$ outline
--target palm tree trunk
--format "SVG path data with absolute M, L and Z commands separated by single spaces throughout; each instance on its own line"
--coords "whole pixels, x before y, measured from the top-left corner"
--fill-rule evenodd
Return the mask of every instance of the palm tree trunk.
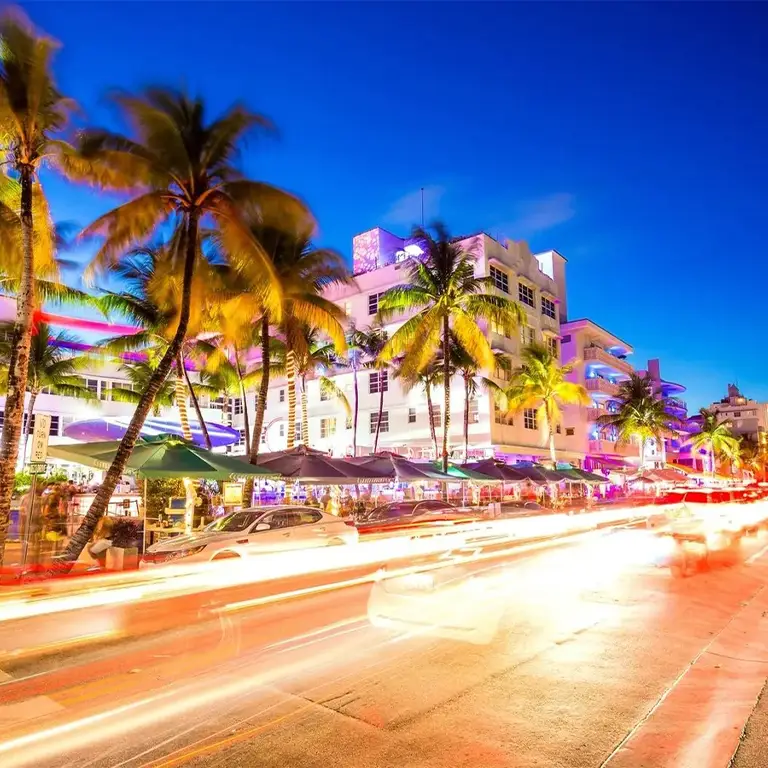
M 468 463 L 469 459 L 468 455 L 469 435 L 469 418 L 470 396 L 470 378 L 465 372 L 464 379 L 465 395 L 464 418 L 464 445 L 465 449 L 464 462 Z
M 378 449 L 378 444 L 380 432 L 381 422 L 383 411 L 384 391 L 382 385 L 382 378 L 381 371 L 379 371 L 379 399 L 377 423 L 374 440 L 373 453 L 377 453 Z
M 547 426 L 549 433 L 549 442 L 550 458 L 552 465 L 552 469 L 555 470 L 557 466 L 555 439 L 555 429 L 554 420 L 550 411 L 549 403 L 545 407 L 545 413 L 547 421 Z
M 354 362 L 353 373 L 354 404 L 353 421 L 353 456 L 357 456 L 358 421 L 359 411 L 359 386 L 357 365 Z
M 296 406 L 296 381 L 295 356 L 292 350 L 289 350 L 286 355 L 286 370 L 288 397 L 288 419 L 287 442 L 287 449 L 290 450 L 294 448 L 295 444 L 295 428 Z
M 251 464 L 257 464 L 262 432 L 264 427 L 264 421 L 269 387 L 270 367 L 270 353 L 269 316 L 265 313 L 262 319 L 261 345 L 262 359 L 262 376 L 259 389 L 254 420 L 254 428 L 251 441 L 249 460 Z
M 178 409 L 183 438 L 187 441 L 192 441 L 192 436 L 187 407 L 186 388 L 182 373 L 183 365 L 180 349 L 175 361 L 177 370 L 177 374 L 174 384 L 174 391 L 177 409 Z
M 444 373 L 444 406 L 445 404 L 442 461 L 443 472 L 448 472 L 448 451 L 450 419 L 450 335 L 449 320 L 447 316 L 444 319 L 443 337 Z
M 431 385 L 426 382 L 425 388 L 429 419 L 430 430 L 435 453 L 435 460 L 438 461 L 438 444 L 434 419 L 433 412 L 433 407 L 431 395 Z
M 245 387 L 243 381 L 243 374 L 240 362 L 239 353 L 236 345 L 233 346 L 235 365 L 238 378 L 240 391 L 240 396 L 242 400 L 244 432 L 246 450 L 249 450 L 251 442 L 250 426 Z
M 32 202 L 33 166 L 24 163 L 19 169 L 21 191 L 20 198 L 20 209 L 23 261 L 20 285 L 16 300 L 16 312 L 8 371 L 4 412 L 4 425 L 0 442 L 0 564 L 2 564 L 9 520 L 11 503 L 25 400 L 35 304 L 35 282 L 33 252 L 33 209 Z
M 194 388 L 183 360 L 183 353 L 180 353 L 182 370 L 183 371 L 188 392 L 192 402 L 203 437 L 205 446 L 207 450 L 212 450 L 212 444 L 208 429 L 204 419 L 197 395 L 194 390 Z
M 301 380 L 301 399 L 302 423 L 301 429 L 302 443 L 309 448 L 309 435 L 308 412 L 306 385 L 306 376 L 302 375 Z
M 641 472 L 644 468 L 645 460 L 645 440 L 642 436 L 640 439 L 640 466 Z
M 98 522 L 106 512 L 109 501 L 120 479 L 157 394 L 168 375 L 186 336 L 189 323 L 192 283 L 198 246 L 198 213 L 193 209 L 188 215 L 186 238 L 186 248 L 182 288 L 181 304 L 177 329 L 160 362 L 149 380 L 110 467 L 82 523 L 71 539 L 60 561 L 53 563 L 52 571 L 68 570 L 92 536 Z
M 31 432 L 32 419 L 33 419 L 36 400 L 38 393 L 34 391 L 30 393 L 30 397 L 27 409 L 27 417 L 22 454 L 22 462 L 26 461 L 28 443 Z

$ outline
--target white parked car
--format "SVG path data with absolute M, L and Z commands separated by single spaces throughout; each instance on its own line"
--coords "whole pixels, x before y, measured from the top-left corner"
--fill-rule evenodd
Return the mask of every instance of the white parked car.
M 286 506 L 242 509 L 212 523 L 202 531 L 166 539 L 149 547 L 141 561 L 142 568 L 170 562 L 203 562 L 256 555 L 260 553 L 341 544 L 355 544 L 358 539 L 358 533 L 353 523 L 310 507 Z

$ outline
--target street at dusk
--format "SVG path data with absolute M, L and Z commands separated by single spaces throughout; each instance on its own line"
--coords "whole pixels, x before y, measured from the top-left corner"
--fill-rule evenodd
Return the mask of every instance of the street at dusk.
M 765 257 L 768 3 L 176 2 L 87 3 L 75 0 L 0 6 L 0 768 L 768 768 L 768 389 L 761 290 L 768 280 Z

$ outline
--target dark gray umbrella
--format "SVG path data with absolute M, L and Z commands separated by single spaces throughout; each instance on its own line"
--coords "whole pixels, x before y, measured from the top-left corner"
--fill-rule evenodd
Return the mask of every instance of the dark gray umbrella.
M 259 462 L 259 467 L 278 474 L 287 480 L 292 480 L 307 484 L 317 484 L 338 485 L 359 482 L 369 482 L 378 483 L 390 481 L 393 476 L 384 474 L 366 466 L 357 465 L 341 459 L 336 459 L 303 446 Z
M 500 480 L 506 483 L 521 483 L 527 479 L 523 474 L 503 462 L 499 462 L 493 459 L 487 459 L 485 460 L 461 465 L 462 469 L 466 468 L 472 471 L 478 472 L 491 478 Z
M 429 464 L 412 462 L 397 454 L 385 452 L 357 458 L 352 461 L 361 467 L 395 478 L 401 482 L 413 482 L 427 480 L 446 482 L 456 482 L 456 478 L 447 475 Z

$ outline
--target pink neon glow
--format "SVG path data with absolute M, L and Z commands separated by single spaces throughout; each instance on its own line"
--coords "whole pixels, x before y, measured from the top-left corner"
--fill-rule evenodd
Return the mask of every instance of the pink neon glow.
M 70 317 L 44 312 L 39 312 L 38 317 L 39 321 L 45 322 L 49 324 L 67 328 L 98 332 L 106 332 L 128 335 L 137 333 L 142 329 L 128 325 L 113 324 L 102 321 L 96 321 Z

